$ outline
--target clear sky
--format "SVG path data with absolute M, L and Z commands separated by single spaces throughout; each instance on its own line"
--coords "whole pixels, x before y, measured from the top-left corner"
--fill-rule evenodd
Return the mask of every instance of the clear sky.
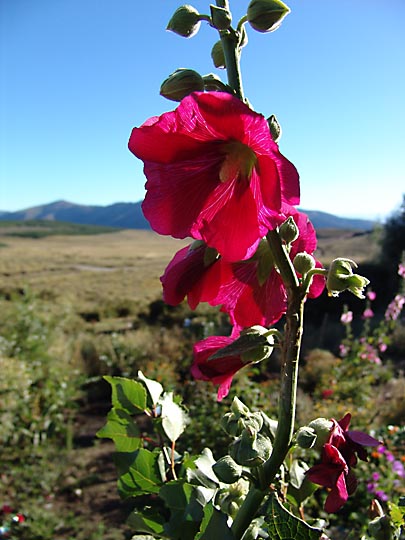
M 148 118 L 174 108 L 176 104 L 159 97 L 160 83 L 178 67 L 190 67 L 203 74 L 215 72 L 225 79 L 226 73 L 211 66 L 210 50 L 218 35 L 204 22 L 195 38 L 185 39 L 164 30 L 168 21 L 181 2 L 174 0 L 0 0 L 0 210 L 13 211 L 62 199 L 81 204 L 106 204 L 140 201 L 144 196 L 142 164 L 126 150 L 131 129 Z M 283 128 L 280 149 L 297 167 L 301 175 L 302 207 L 346 216 L 382 219 L 400 205 L 405 188 L 405 0 L 289 0 L 291 11 L 277 32 L 261 35 L 247 26 L 249 42 L 242 55 L 242 70 L 246 95 L 257 111 L 265 115 L 276 114 Z M 229 0 L 236 25 L 249 0 Z M 188 0 L 202 13 L 209 13 L 209 0 Z

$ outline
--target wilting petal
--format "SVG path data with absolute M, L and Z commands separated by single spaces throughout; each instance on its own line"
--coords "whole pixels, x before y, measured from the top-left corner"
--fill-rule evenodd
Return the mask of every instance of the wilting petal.
M 213 360 L 208 359 L 220 349 L 232 343 L 234 339 L 230 337 L 218 336 L 212 336 L 195 344 L 193 351 L 194 358 L 191 370 L 192 375 L 197 379 L 201 380 L 210 381 L 215 385 L 219 385 L 218 393 L 217 397 L 219 401 L 225 397 L 229 391 L 233 375 L 245 365 L 238 356 L 230 356 Z

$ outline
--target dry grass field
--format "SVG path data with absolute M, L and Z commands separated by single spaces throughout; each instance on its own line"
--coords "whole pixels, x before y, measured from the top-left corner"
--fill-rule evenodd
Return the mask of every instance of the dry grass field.
M 84 309 L 97 305 L 125 299 L 141 305 L 158 297 L 160 293 L 159 277 L 175 252 L 188 243 L 188 240 L 176 240 L 169 237 L 160 236 L 151 231 L 135 230 L 126 230 L 113 233 L 95 235 L 51 236 L 40 238 L 25 238 L 0 235 L 0 292 L 28 287 L 34 292 L 57 299 L 62 297 L 72 302 L 81 304 Z M 335 257 L 342 256 L 355 259 L 358 263 L 373 260 L 378 253 L 377 233 L 356 233 L 352 231 L 323 229 L 319 233 L 319 247 L 317 255 L 325 265 Z
M 0 249 L 0 290 L 13 290 L 29 286 L 32 291 L 44 295 L 50 295 L 56 299 L 61 297 L 89 308 L 95 304 L 99 305 L 114 300 L 130 299 L 141 304 L 156 298 L 160 291 L 159 276 L 175 251 L 185 245 L 187 241 L 177 241 L 168 237 L 161 237 L 153 232 L 126 230 L 110 234 L 74 236 L 50 236 L 38 239 L 13 237 L 3 237 Z

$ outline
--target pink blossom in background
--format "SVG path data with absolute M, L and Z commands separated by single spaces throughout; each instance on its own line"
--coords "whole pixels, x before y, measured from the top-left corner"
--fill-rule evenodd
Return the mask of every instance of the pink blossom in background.
M 366 294 L 367 297 L 370 301 L 374 301 L 376 297 L 376 293 L 373 291 L 368 291 Z
M 400 315 L 402 310 L 405 303 L 405 296 L 401 294 L 397 294 L 387 307 L 385 314 L 385 318 L 388 322 L 388 320 L 393 320 L 393 321 L 397 320 Z
M 350 348 L 344 344 L 340 344 L 339 347 L 339 353 L 341 357 L 343 357 L 347 356 L 350 351 Z
M 351 311 L 347 311 L 342 313 L 340 320 L 342 324 L 349 324 L 352 322 L 353 318 L 353 312 Z
M 233 96 L 224 92 L 196 92 L 184 98 L 176 110 L 151 118 L 139 128 L 134 128 L 129 141 L 129 149 L 144 162 L 144 172 L 147 178 L 146 187 L 147 192 L 142 207 L 144 214 L 156 232 L 178 238 L 192 237 L 206 242 L 208 246 L 216 248 L 223 258 L 230 261 L 243 260 L 253 255 L 261 238 L 283 221 L 282 204 L 295 205 L 299 203 L 299 177 L 294 165 L 279 152 L 278 145 L 272 140 L 266 119 Z
M 374 313 L 372 309 L 370 308 L 366 308 L 363 313 L 362 316 L 363 319 L 369 319 L 373 317 L 374 315 Z
M 405 279 L 405 264 L 401 263 L 400 262 L 398 270 L 398 274 L 403 278 Z

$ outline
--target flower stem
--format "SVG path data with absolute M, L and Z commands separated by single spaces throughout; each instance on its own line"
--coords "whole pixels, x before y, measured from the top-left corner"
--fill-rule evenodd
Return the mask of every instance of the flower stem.
M 232 89 L 237 97 L 244 102 L 244 95 L 240 67 L 239 35 L 232 27 L 227 30 L 223 30 L 219 31 L 223 48 L 228 80 L 228 84 Z M 216 6 L 229 10 L 229 0 L 216 0 Z
M 252 486 L 232 525 L 232 530 L 235 540 L 240 540 L 254 517 L 269 489 L 289 450 L 294 428 L 299 358 L 303 325 L 303 308 L 305 296 L 300 288 L 299 283 L 291 262 L 283 246 L 278 232 L 274 230 L 268 232 L 267 239 L 273 254 L 274 260 L 283 279 L 287 292 L 287 307 L 284 339 L 281 345 L 282 356 L 281 379 L 278 419 L 278 425 L 271 456 L 267 462 L 262 465 L 262 470 L 259 476 L 259 485 Z

